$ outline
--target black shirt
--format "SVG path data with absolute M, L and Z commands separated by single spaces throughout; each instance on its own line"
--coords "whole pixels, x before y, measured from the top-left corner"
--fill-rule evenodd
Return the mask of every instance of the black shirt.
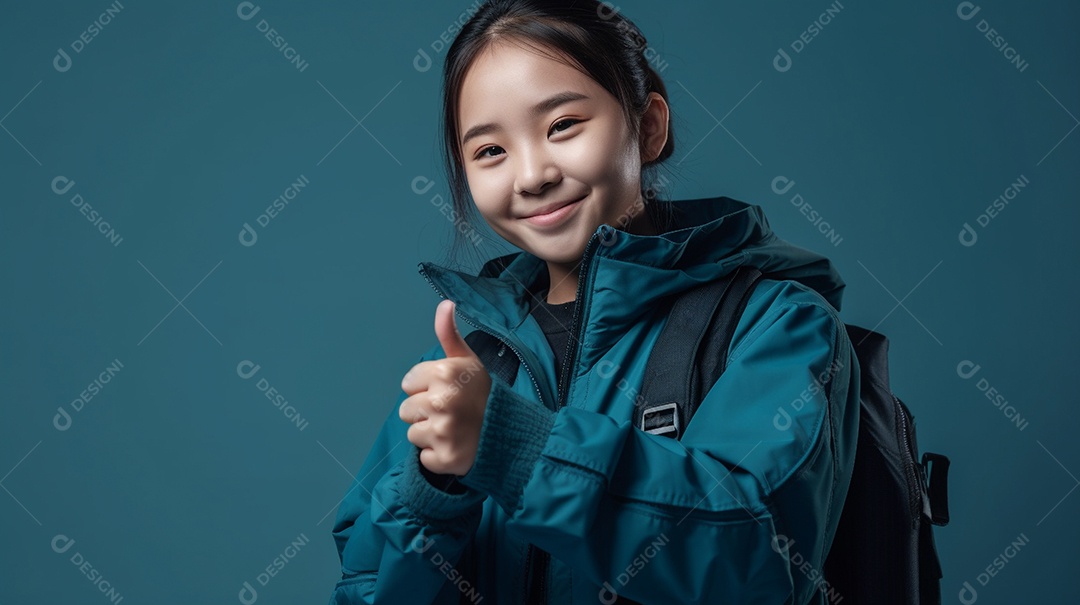
M 568 348 L 570 327 L 572 323 L 576 304 L 576 300 L 558 304 L 551 304 L 546 301 L 548 292 L 545 288 L 533 302 L 533 306 L 530 312 L 542 329 L 554 356 L 554 361 L 556 376 L 556 384 L 560 382 L 562 368 Z

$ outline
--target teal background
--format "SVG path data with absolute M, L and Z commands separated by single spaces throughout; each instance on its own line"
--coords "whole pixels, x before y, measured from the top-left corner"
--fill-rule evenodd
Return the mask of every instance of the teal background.
M 0 20 L 3 212 L 0 222 L 3 366 L 0 448 L 0 603 L 109 602 L 71 558 L 77 552 L 129 603 L 235 603 L 245 581 L 257 588 L 259 604 L 325 602 L 340 574 L 330 530 L 337 506 L 394 402 L 402 375 L 435 340 L 433 320 L 438 297 L 415 270 L 419 260 L 443 261 L 452 226 L 430 199 L 448 193 L 437 150 L 441 55 L 436 41 L 471 4 L 417 2 L 304 4 L 265 0 L 250 21 L 239 18 L 237 2 L 129 3 L 77 54 L 70 45 L 113 3 L 42 2 L 9 4 Z M 920 447 L 952 457 L 952 523 L 936 532 L 944 567 L 943 600 L 957 603 L 965 581 L 977 590 L 979 603 L 1076 603 L 1080 455 L 1076 382 L 1078 210 L 1080 6 L 1063 0 L 1024 4 L 985 0 L 970 21 L 958 17 L 958 2 L 859 3 L 852 0 L 797 54 L 790 45 L 831 5 L 824 2 L 624 2 L 618 6 L 641 26 L 663 63 L 676 123 L 670 195 L 677 199 L 726 195 L 761 205 L 780 236 L 831 257 L 848 284 L 842 318 L 889 335 L 894 389 L 917 415 Z M 53 420 L 117 358 L 124 366 L 61 432 Z M 310 183 L 266 227 L 257 226 L 257 216 L 302 175 Z M 975 219 L 1022 174 L 1030 184 L 984 228 Z M 70 202 L 77 193 L 124 238 L 115 247 Z M 790 201 L 799 193 L 843 238 L 834 246 Z M 301 72 L 257 30 L 264 18 L 308 64 Z M 1029 65 L 1020 71 L 977 30 L 984 18 Z M 307 424 L 298 429 L 258 388 L 259 378 L 276 388 Z M 979 378 L 1002 394 L 1028 424 L 1020 430 L 979 389 Z M 1026 542 L 984 586 L 977 577 L 1022 534 Z M 264 586 L 257 577 L 296 540 L 304 544 Z M 489 231 L 476 260 L 513 250 Z M 772 61 L 782 47 L 793 58 L 790 70 L 779 72 Z M 258 375 L 244 380 L 236 370 L 244 359 L 259 365 Z M 956 368 L 967 359 L 980 366 L 977 376 L 964 380 Z M 257 227 L 255 246 L 239 243 L 244 223 Z M 958 241 L 964 222 L 977 229 L 975 246 Z M 63 555 L 50 546 L 58 534 L 76 541 Z M 419 48 L 435 61 L 428 72 L 414 68 Z M 73 59 L 65 72 L 53 67 L 59 48 Z M 412 190 L 416 176 L 435 182 L 423 196 Z M 772 189 L 779 175 L 795 182 L 783 196 Z M 52 191 L 57 176 L 75 182 L 65 195 Z

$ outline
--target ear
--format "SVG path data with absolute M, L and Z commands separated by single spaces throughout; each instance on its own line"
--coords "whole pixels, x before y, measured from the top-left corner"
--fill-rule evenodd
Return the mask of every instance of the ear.
M 668 140 L 669 107 L 663 96 L 656 92 L 649 92 L 649 102 L 641 119 L 640 131 L 642 158 L 642 164 L 650 162 L 657 158 L 663 149 Z

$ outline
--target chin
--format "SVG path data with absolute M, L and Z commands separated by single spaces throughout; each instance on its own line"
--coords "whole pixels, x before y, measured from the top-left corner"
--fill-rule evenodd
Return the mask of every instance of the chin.
M 547 241 L 538 246 L 532 246 L 526 249 L 536 256 L 547 262 L 553 262 L 563 264 L 571 264 L 579 262 L 584 252 L 585 245 L 585 241 L 575 242 L 572 244 L 564 243 L 566 240 L 559 238 L 554 241 Z

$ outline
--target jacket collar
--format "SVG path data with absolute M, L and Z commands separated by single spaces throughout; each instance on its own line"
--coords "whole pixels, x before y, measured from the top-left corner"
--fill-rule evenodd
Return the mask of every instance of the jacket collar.
M 836 310 L 840 308 L 844 282 L 826 257 L 786 242 L 773 233 L 761 207 L 723 196 L 681 201 L 652 200 L 648 203 L 670 204 L 675 216 L 674 227 L 658 235 L 636 235 L 602 224 L 597 227 L 586 248 L 579 273 L 578 304 L 583 306 L 578 314 L 585 322 L 581 332 L 588 336 L 589 348 L 606 349 L 636 320 L 662 298 L 724 276 L 741 264 L 753 264 L 775 279 L 795 279 L 820 293 Z M 543 260 L 524 250 L 489 260 L 476 276 L 428 262 L 418 263 L 419 270 L 442 297 L 453 299 L 468 323 L 481 324 L 511 342 L 515 331 L 527 320 L 537 293 L 547 285 L 547 266 Z

